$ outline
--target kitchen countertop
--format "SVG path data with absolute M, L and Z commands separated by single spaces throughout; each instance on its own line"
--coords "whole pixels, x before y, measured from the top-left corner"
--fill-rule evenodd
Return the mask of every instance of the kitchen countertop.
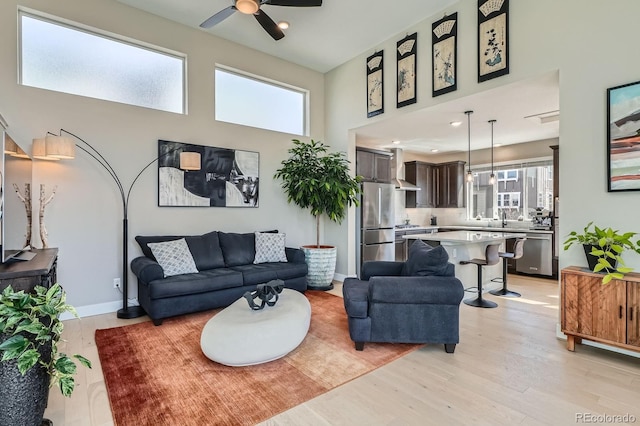
M 528 233 L 553 234 L 553 230 L 546 230 L 522 228 L 510 227 L 495 227 L 477 226 L 455 225 L 442 225 L 440 226 L 423 226 L 413 227 L 395 228 L 396 231 L 419 230 L 434 230 L 438 231 L 442 229 L 477 231 L 492 232 L 505 232 Z
M 525 237 L 527 234 L 520 232 L 486 232 L 464 231 L 451 231 L 449 232 L 443 232 L 420 234 L 406 235 L 402 238 L 409 239 L 417 239 L 431 241 L 437 241 L 443 243 L 458 244 L 481 243 L 490 242 L 512 238 Z

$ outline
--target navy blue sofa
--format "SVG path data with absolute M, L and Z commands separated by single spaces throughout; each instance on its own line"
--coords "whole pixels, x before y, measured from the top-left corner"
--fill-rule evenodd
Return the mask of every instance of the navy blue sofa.
M 365 342 L 423 343 L 444 344 L 447 353 L 453 353 L 459 340 L 459 306 L 464 294 L 463 284 L 454 276 L 454 265 L 447 262 L 448 257 L 443 248 L 436 248 L 432 256 L 438 255 L 438 266 L 416 267 L 416 262 L 411 263 L 411 248 L 408 262 L 374 261 L 364 262 L 360 278 L 346 278 L 343 284 L 344 305 L 348 316 L 348 325 L 351 339 L 355 342 L 355 350 L 363 350 Z M 432 249 L 420 247 L 424 252 Z
M 247 291 L 254 291 L 257 285 L 277 279 L 283 280 L 285 287 L 305 292 L 307 288 L 307 268 L 304 251 L 294 248 L 285 247 L 287 262 L 274 262 L 253 264 L 255 256 L 255 233 L 227 233 L 215 231 L 200 236 L 139 236 L 135 238 L 141 248 L 144 255 L 131 260 L 131 268 L 138 281 L 138 302 L 156 325 L 161 325 L 163 318 L 228 306 L 243 295 Z M 156 260 L 147 244 L 175 240 L 185 238 L 199 272 L 164 277 L 164 270 Z

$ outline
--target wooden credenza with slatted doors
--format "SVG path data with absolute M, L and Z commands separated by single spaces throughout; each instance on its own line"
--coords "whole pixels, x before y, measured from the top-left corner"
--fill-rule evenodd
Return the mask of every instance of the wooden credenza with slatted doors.
M 561 270 L 561 330 L 567 337 L 567 349 L 574 352 L 576 343 L 580 344 L 585 339 L 633 351 L 640 352 L 640 274 L 636 273 L 626 274 L 623 280 L 613 280 L 607 284 L 602 284 L 602 274 L 594 273 L 586 268 L 571 266 Z
M 57 264 L 58 248 L 48 248 L 46 249 L 33 249 L 32 252 L 36 253 L 35 257 L 28 261 L 16 261 L 0 264 L 0 291 L 4 290 L 6 287 L 11 286 L 14 291 L 20 291 L 31 292 L 37 284 L 48 288 L 52 285 L 57 282 Z

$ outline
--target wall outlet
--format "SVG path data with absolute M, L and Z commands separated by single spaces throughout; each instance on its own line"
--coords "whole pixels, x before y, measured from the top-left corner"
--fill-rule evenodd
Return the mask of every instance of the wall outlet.
M 119 289 L 121 285 L 121 281 L 120 278 L 114 278 L 113 281 L 113 288 L 118 289 Z

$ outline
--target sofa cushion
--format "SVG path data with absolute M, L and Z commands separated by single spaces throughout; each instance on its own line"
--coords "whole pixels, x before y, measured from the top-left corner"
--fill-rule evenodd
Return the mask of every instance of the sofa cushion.
M 148 245 L 157 261 L 163 269 L 165 276 L 170 276 L 198 272 L 192 255 L 184 238 L 176 240 L 154 243 L 149 243 Z
M 243 279 L 243 283 L 245 286 L 250 285 L 255 285 L 273 280 L 278 278 L 277 276 L 276 269 L 270 266 L 271 264 L 261 264 L 257 265 L 250 263 L 246 265 L 233 266 L 228 268 L 242 273 Z
M 268 267 L 275 272 L 278 279 L 284 280 L 288 280 L 294 278 L 302 277 L 306 277 L 308 271 L 308 267 L 306 263 L 283 263 L 279 262 L 277 263 L 270 263 L 260 264 Z
M 136 236 L 135 239 L 138 243 L 144 255 L 153 260 L 157 260 L 148 245 L 150 243 L 163 242 L 177 240 L 181 238 L 185 239 L 194 259 L 196 266 L 199 271 L 207 270 L 225 266 L 217 231 L 213 231 L 203 235 L 187 236 Z
M 285 239 L 286 237 L 284 233 L 267 233 L 255 232 L 255 253 L 254 264 L 257 264 L 269 262 L 287 262 L 287 259 L 285 251 Z
M 440 246 L 432 247 L 420 240 L 416 240 L 409 248 L 408 258 L 400 274 L 404 276 L 426 276 L 430 275 L 441 276 L 445 276 L 447 271 L 449 257 L 444 247 Z
M 224 267 L 225 266 L 223 254 L 219 242 L 218 231 L 214 231 L 198 236 L 187 236 L 185 239 L 193 256 L 194 260 L 199 271 L 207 270 Z
M 243 284 L 243 278 L 240 272 L 231 270 L 226 268 L 220 268 L 216 269 L 195 273 L 172 276 L 159 280 L 152 281 L 149 285 L 149 294 L 151 299 L 158 299 L 170 297 L 189 295 L 214 291 L 236 287 L 241 287 Z
M 219 239 L 222 250 L 225 263 L 227 267 L 242 265 L 252 264 L 255 257 L 255 237 L 254 233 L 230 233 L 218 232 Z

